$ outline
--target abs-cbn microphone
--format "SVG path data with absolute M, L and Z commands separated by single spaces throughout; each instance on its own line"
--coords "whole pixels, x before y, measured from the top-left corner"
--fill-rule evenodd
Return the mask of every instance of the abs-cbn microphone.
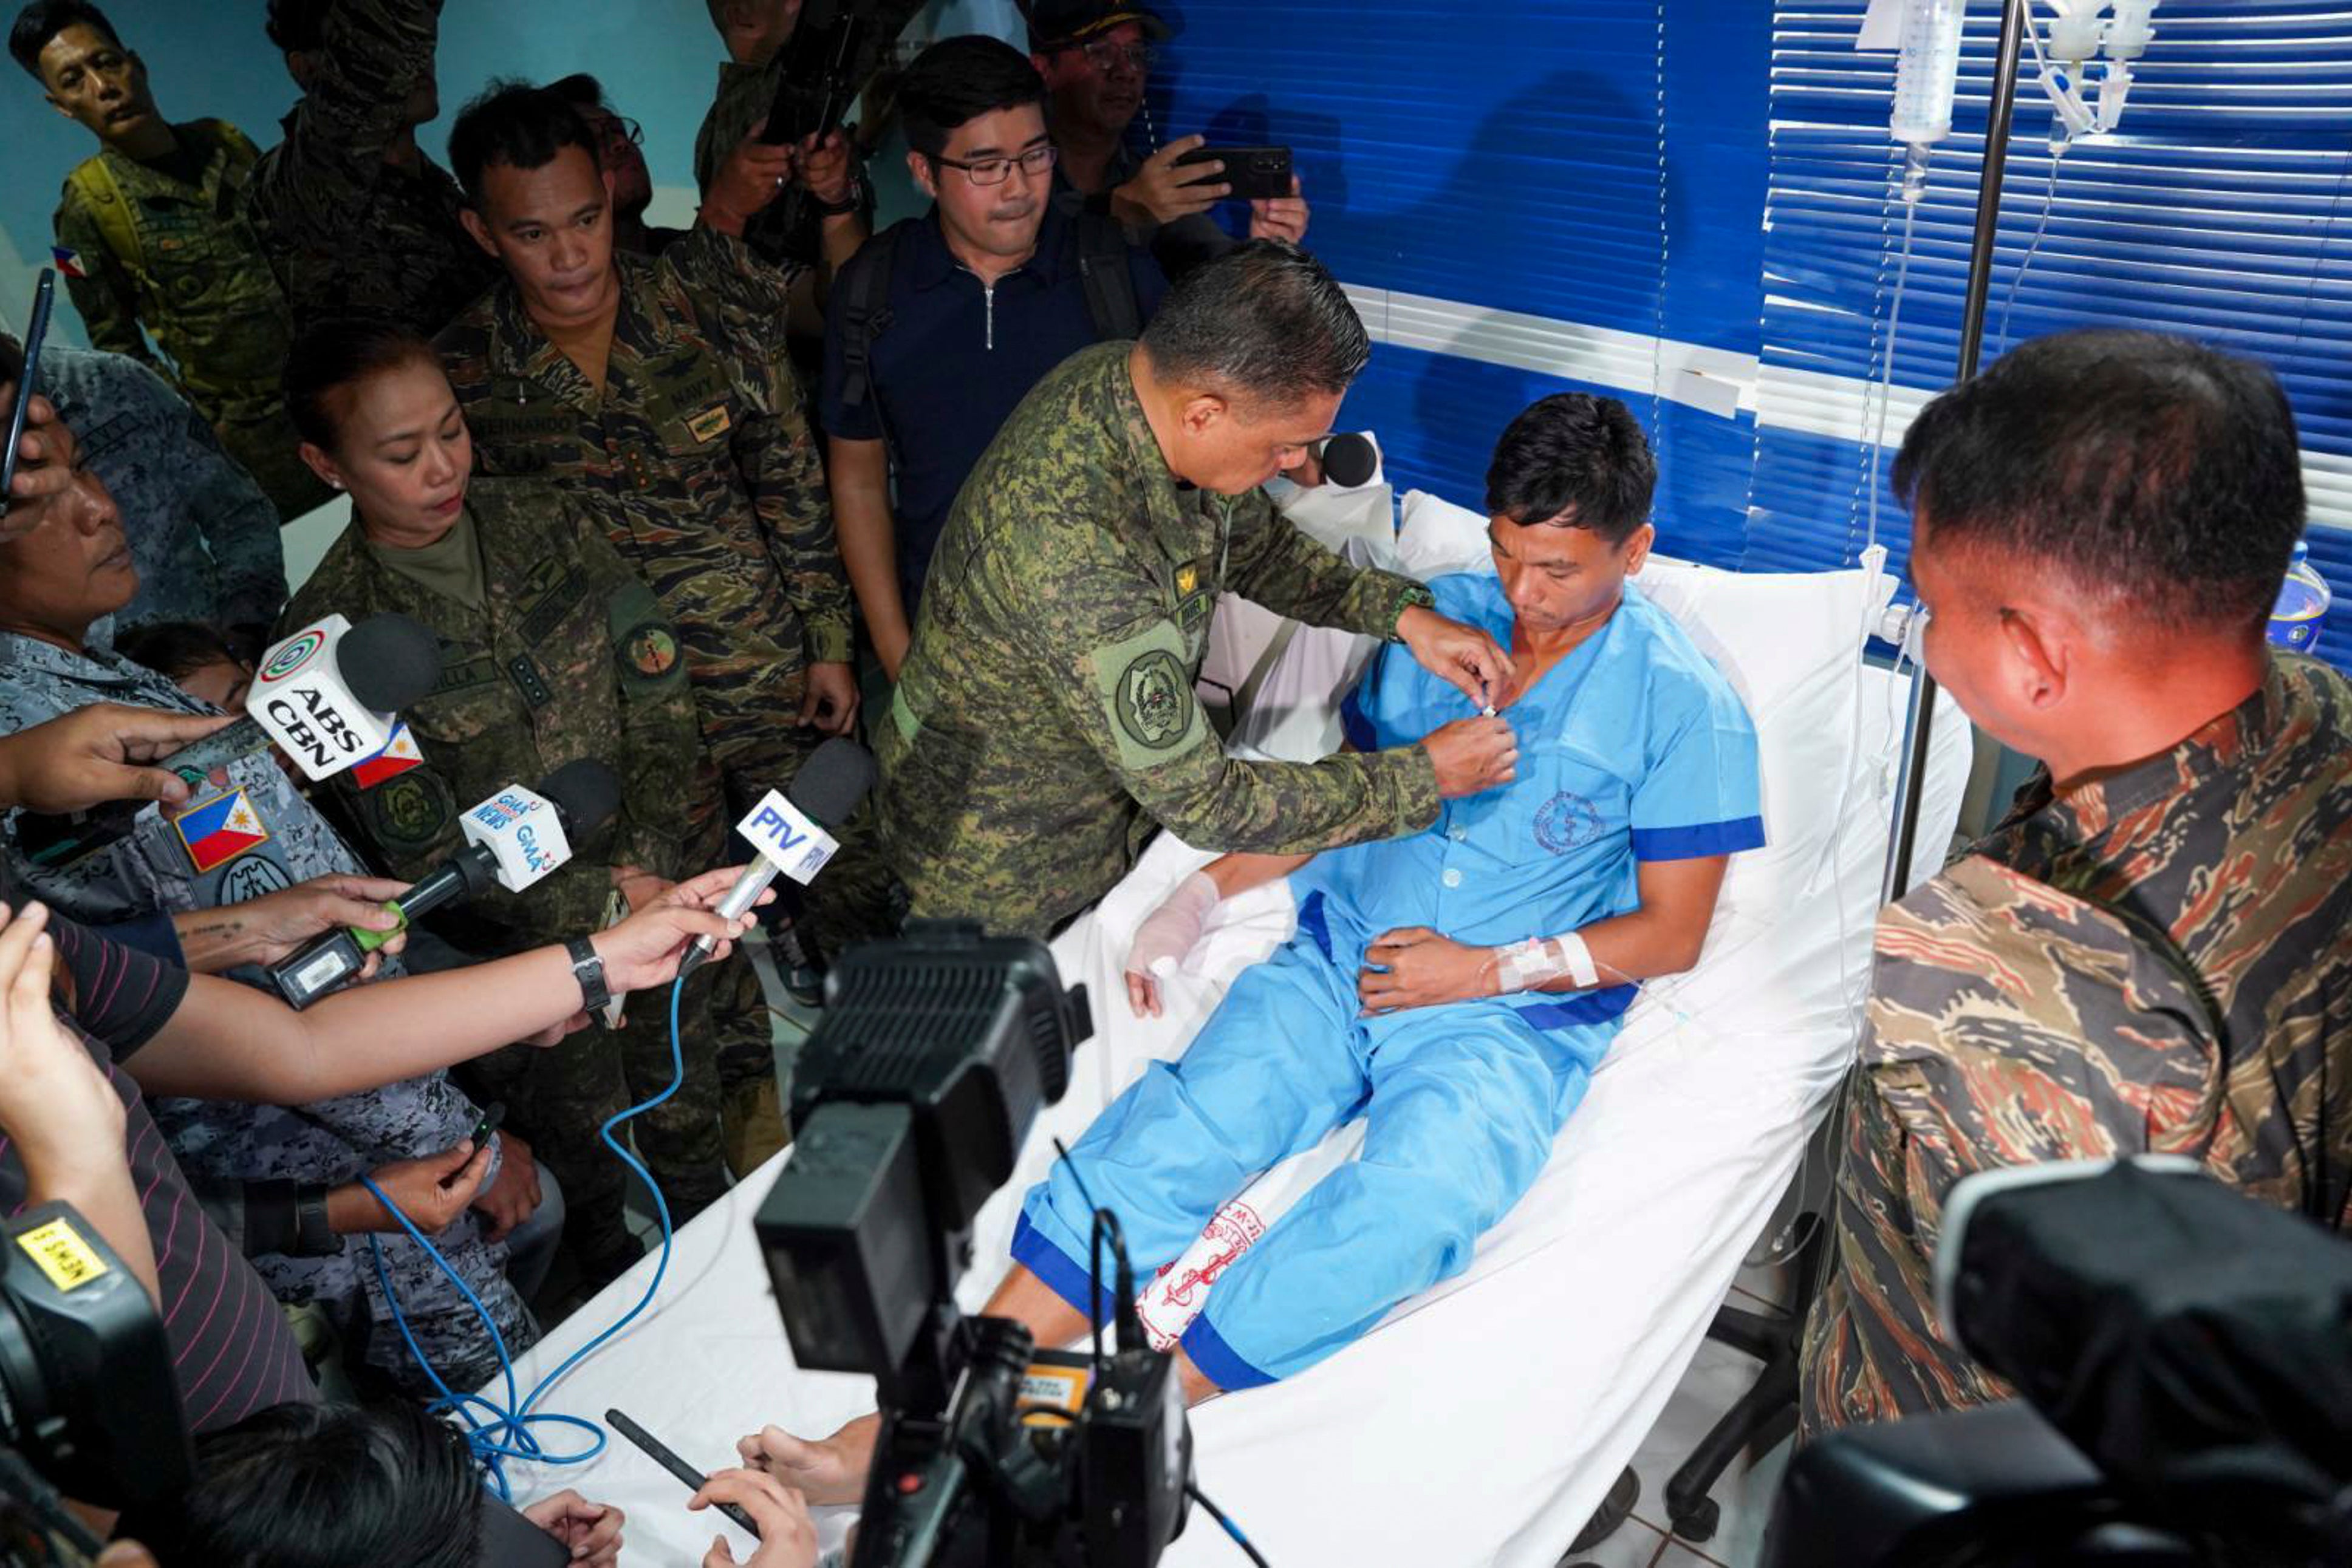
M 756 848 L 760 857 L 748 866 L 714 912 L 731 921 L 746 915 L 780 872 L 805 885 L 839 849 L 831 831 L 845 824 L 874 784 L 877 770 L 871 754 L 854 741 L 836 737 L 821 743 L 782 796 L 772 789 L 737 828 Z M 689 973 L 710 956 L 717 943 L 708 936 L 697 938 L 681 963 L 680 976 Z
M 622 789 L 616 774 L 600 760 L 583 758 L 565 765 L 544 779 L 535 791 L 513 785 L 466 811 L 458 821 L 466 843 L 420 877 L 409 890 L 383 905 L 401 921 L 391 932 L 343 927 L 324 934 L 268 970 L 272 983 L 289 1006 L 301 1009 L 361 970 L 372 952 L 431 911 L 482 894 L 493 885 L 521 893 L 569 860 L 572 843 L 595 832 L 619 808 Z
M 408 616 L 386 612 L 354 625 L 336 613 L 272 645 L 262 656 L 248 693 L 247 716 L 162 760 L 158 765 L 197 783 L 213 768 L 274 745 L 295 759 L 310 780 L 321 780 L 383 751 L 392 739 L 395 713 L 429 695 L 440 676 L 440 648 L 436 635 Z

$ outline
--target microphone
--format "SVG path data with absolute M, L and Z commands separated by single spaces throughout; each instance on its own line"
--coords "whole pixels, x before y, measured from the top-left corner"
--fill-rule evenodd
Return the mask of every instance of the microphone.
M 198 785 L 211 769 L 274 745 L 296 760 L 309 779 L 319 781 L 386 751 L 397 727 L 391 716 L 429 695 L 440 676 L 439 641 L 430 631 L 405 615 L 387 612 L 353 625 L 337 613 L 272 645 L 261 657 L 248 696 L 247 716 L 163 759 L 159 765 Z
M 591 835 L 614 815 L 621 801 L 621 783 L 608 765 L 585 758 L 563 765 L 541 782 L 536 791 L 512 785 L 467 810 L 459 820 L 466 843 L 420 877 L 405 893 L 383 904 L 400 922 L 389 932 L 347 927 L 327 932 L 267 970 L 273 985 L 289 1005 L 302 1009 L 359 971 L 371 953 L 436 908 L 477 897 L 494 884 L 520 894 L 571 859 L 572 841 Z
M 1379 452 L 1370 438 L 1359 433 L 1341 433 L 1328 437 L 1319 444 L 1316 454 L 1327 479 L 1341 486 L 1355 487 L 1370 482 L 1378 471 Z
M 730 921 L 746 915 L 780 872 L 803 885 L 810 882 L 839 848 L 829 830 L 844 825 L 873 786 L 877 773 L 873 758 L 863 747 L 844 737 L 833 737 L 819 746 L 782 796 L 772 789 L 736 828 L 760 852 L 715 910 Z M 680 975 L 689 974 L 715 951 L 715 940 L 707 936 L 698 937 L 681 961 Z

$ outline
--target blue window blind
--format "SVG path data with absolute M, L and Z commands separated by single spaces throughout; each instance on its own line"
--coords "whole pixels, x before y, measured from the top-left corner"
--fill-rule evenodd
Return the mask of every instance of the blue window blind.
M 2341 5 L 2298 0 L 2168 0 L 2156 12 L 2157 37 L 2139 63 L 2121 137 L 2079 142 L 2053 165 L 2045 134 L 2051 117 L 2029 47 L 2023 63 L 1988 315 L 1987 360 L 2017 339 L 2077 325 L 2130 325 L 2181 333 L 2268 362 L 2282 379 L 2298 417 L 2310 492 L 2313 554 L 2338 596 L 2321 648 L 2339 664 L 2352 661 L 2352 34 Z M 1864 0 L 1781 0 L 1774 7 L 1770 75 L 1770 151 L 1756 455 L 1745 565 L 1768 569 L 1817 569 L 1853 559 L 1868 531 L 1874 377 L 1884 366 L 1903 223 L 1886 123 L 1894 56 L 1853 51 Z M 1901 560 L 1908 519 L 1883 487 L 1893 448 L 1918 405 L 1952 379 L 2000 5 L 1979 0 L 1970 7 L 1953 135 L 1937 148 L 1928 192 L 1918 209 L 1885 429 L 1877 532 Z
M 1507 419 L 1534 398 L 1566 388 L 1621 396 L 1659 446 L 1664 549 L 1735 565 L 1743 545 L 1753 434 L 1738 396 L 1752 371 L 1757 326 L 1767 16 L 1748 6 L 1727 17 L 1718 0 L 1503 0 L 1472 8 L 1446 0 L 1408 0 L 1371 6 L 1335 0 L 1184 0 L 1181 31 L 1156 69 L 1138 143 L 1204 131 L 1213 142 L 1290 144 L 1315 214 L 1307 243 L 1352 290 L 1377 339 L 1373 361 L 1341 418 L 1381 433 L 1393 480 L 1477 506 L 1491 447 Z

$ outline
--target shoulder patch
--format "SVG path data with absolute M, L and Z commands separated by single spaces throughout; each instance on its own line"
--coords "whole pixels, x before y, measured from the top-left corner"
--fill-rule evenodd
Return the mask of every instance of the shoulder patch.
M 447 784 L 431 768 L 417 768 L 397 775 L 361 797 L 361 808 L 370 831 L 386 852 L 394 855 L 413 855 L 433 849 L 456 816 L 455 801 Z
M 1171 622 L 1160 621 L 1134 636 L 1094 651 L 1090 657 L 1122 765 L 1131 770 L 1160 767 L 1198 742 L 1207 732 L 1194 695 L 1184 636 Z

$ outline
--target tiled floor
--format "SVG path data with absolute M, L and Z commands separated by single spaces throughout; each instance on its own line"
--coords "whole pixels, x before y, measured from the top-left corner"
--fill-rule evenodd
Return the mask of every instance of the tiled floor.
M 1758 1559 L 1770 1500 L 1788 1459 L 1788 1442 L 1727 1468 L 1710 1493 L 1720 1510 L 1717 1528 L 1706 1543 L 1683 1542 L 1670 1535 L 1664 1497 L 1666 1482 L 1715 1421 L 1752 1384 L 1759 1364 L 1738 1352 L 1710 1341 L 1703 1342 L 1690 1367 L 1632 1461 L 1642 1486 L 1633 1518 L 1597 1547 L 1561 1561 L 1580 1568 L 1749 1568 Z M 1734 1288 L 1733 1303 L 1767 1311 L 1785 1301 L 1789 1282 L 1785 1267 L 1743 1269 Z

